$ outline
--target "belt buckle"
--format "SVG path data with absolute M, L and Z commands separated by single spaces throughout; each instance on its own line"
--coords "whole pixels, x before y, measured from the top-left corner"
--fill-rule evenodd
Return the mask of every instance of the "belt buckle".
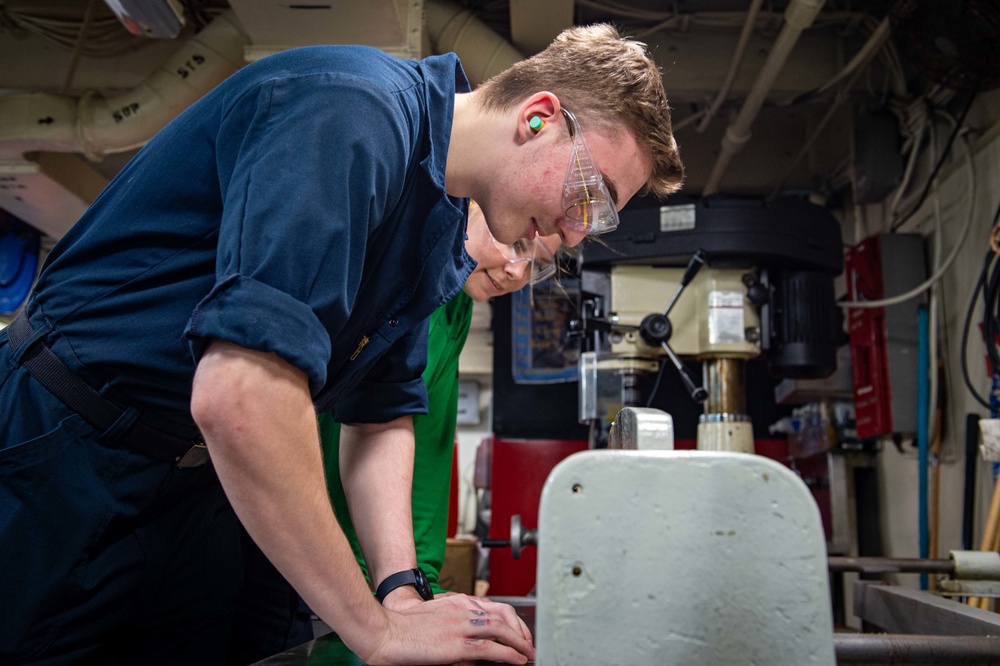
M 184 454 L 177 459 L 176 467 L 181 468 L 191 468 L 201 466 L 209 462 L 210 458 L 207 447 L 204 443 L 200 442 L 194 445 Z

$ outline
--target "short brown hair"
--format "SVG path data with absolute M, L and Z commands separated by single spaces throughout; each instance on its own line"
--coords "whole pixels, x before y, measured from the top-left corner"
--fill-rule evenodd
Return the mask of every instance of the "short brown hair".
M 677 191 L 683 182 L 684 170 L 671 129 L 670 112 L 659 69 L 648 54 L 644 43 L 624 38 L 611 24 L 596 24 L 566 29 L 543 51 L 514 65 L 483 83 L 478 89 L 484 108 L 508 110 L 539 90 L 551 91 L 581 122 L 584 128 L 596 126 L 613 131 L 623 126 L 632 132 L 652 159 L 652 173 L 644 188 L 661 198 Z

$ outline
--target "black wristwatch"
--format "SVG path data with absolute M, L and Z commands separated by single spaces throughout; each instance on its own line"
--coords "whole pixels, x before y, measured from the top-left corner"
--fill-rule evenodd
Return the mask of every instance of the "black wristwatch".
M 435 597 L 430 587 L 425 574 L 418 566 L 417 568 L 405 570 L 391 575 L 384 579 L 378 586 L 376 593 L 376 597 L 380 603 L 383 603 L 386 596 L 396 588 L 407 585 L 413 585 L 423 600 L 431 600 Z

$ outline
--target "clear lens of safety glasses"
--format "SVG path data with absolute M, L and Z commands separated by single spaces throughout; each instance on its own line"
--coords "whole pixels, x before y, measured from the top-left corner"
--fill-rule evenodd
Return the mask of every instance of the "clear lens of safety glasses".
M 589 235 L 596 235 L 614 230 L 619 225 L 619 217 L 613 200 L 601 174 L 595 164 L 578 122 L 573 114 L 563 107 L 563 113 L 567 120 L 573 144 L 568 172 L 564 186 L 563 203 L 566 215 L 572 227 Z
M 532 263 L 532 276 L 530 282 L 534 286 L 554 276 L 557 270 L 557 266 L 556 259 L 549 250 L 543 243 L 536 239 L 532 244 L 535 250 L 534 257 Z
M 530 283 L 534 285 L 544 281 L 556 273 L 557 267 L 555 258 L 545 245 L 541 242 L 522 239 L 512 244 L 503 244 L 494 239 L 493 241 L 509 263 L 525 262 L 531 271 Z

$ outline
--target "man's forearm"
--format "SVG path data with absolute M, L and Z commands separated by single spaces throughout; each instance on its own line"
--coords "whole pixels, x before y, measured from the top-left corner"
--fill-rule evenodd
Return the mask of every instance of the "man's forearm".
M 341 476 L 352 518 L 374 587 L 392 573 L 416 566 L 411 507 L 411 497 L 414 449 L 412 417 L 406 416 L 385 424 L 363 424 L 344 426 L 341 433 L 340 462 Z
M 378 635 L 385 622 L 382 611 L 374 603 L 348 543 L 336 521 L 326 492 L 313 407 L 304 375 L 272 354 L 263 354 L 216 341 L 204 355 L 195 377 L 192 411 L 202 431 L 218 475 L 239 518 L 265 554 L 300 593 L 313 610 L 351 645 Z

